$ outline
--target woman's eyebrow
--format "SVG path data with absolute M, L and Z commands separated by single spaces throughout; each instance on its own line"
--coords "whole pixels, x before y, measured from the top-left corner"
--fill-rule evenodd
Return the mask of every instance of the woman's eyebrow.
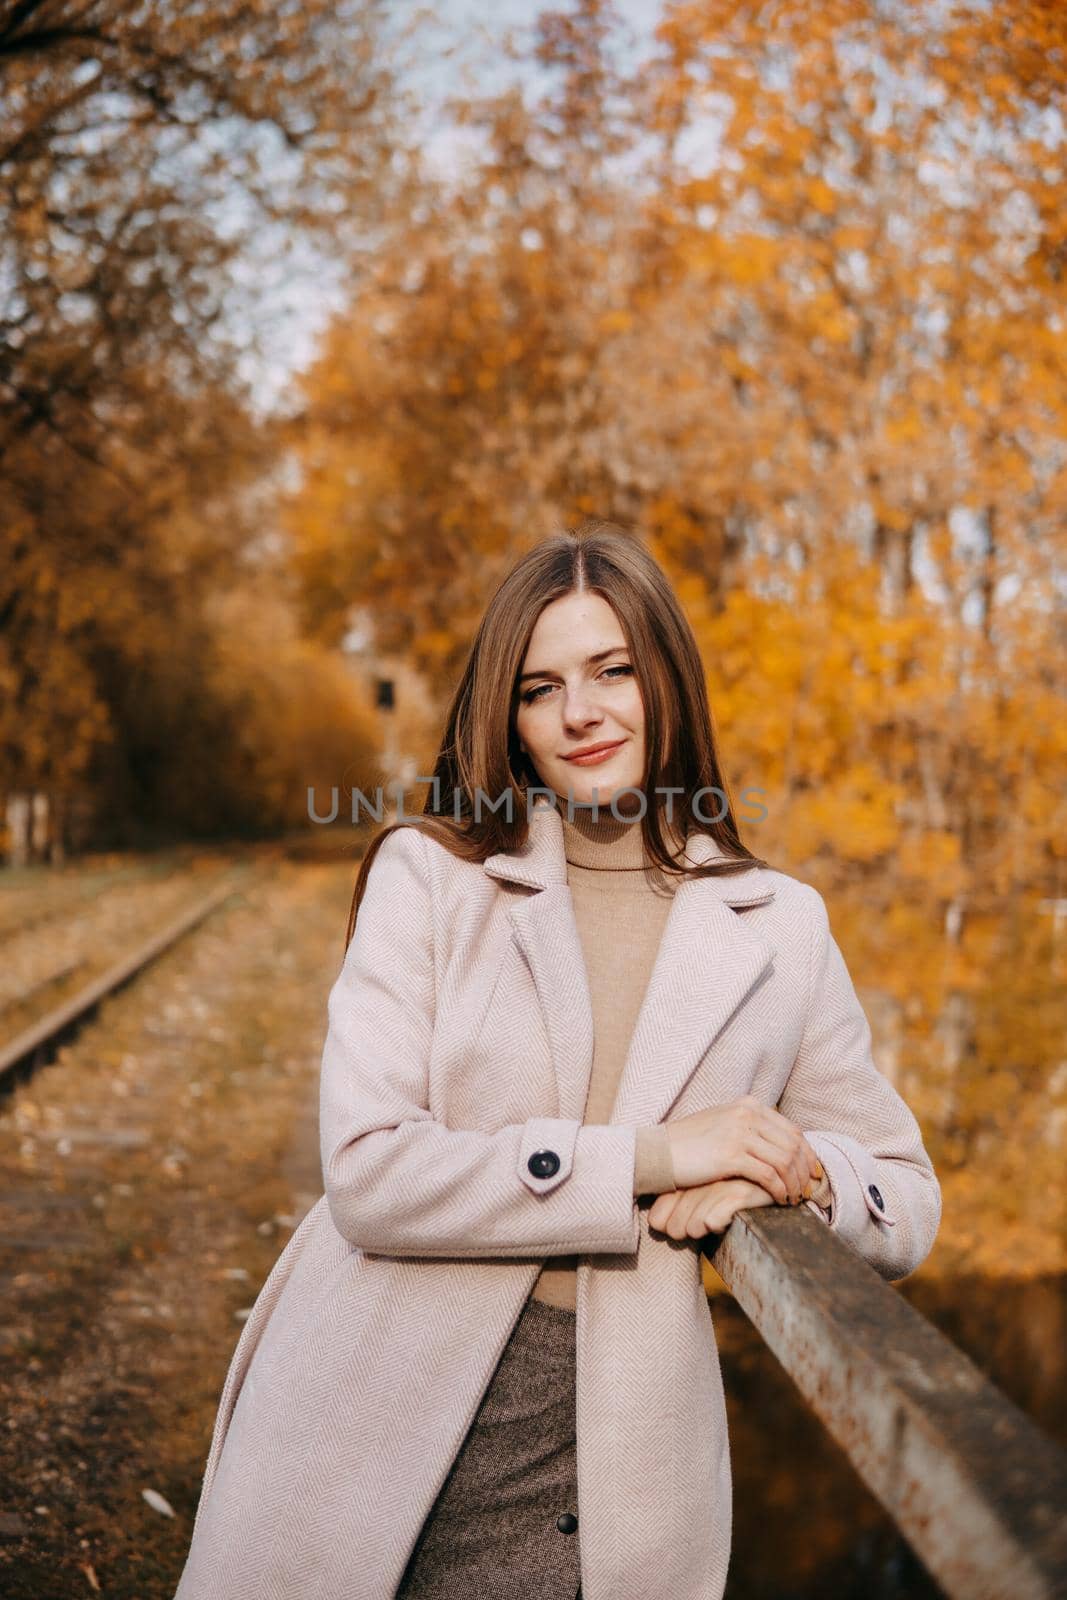
M 627 653 L 629 647 L 622 645 L 603 650 L 587 657 L 581 665 L 592 666 L 612 655 L 619 653 Z M 552 676 L 559 676 L 550 670 L 536 670 L 521 673 L 517 681 L 521 683 L 530 678 Z

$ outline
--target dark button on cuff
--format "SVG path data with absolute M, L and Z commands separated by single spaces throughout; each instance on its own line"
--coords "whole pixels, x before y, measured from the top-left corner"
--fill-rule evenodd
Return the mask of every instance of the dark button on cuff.
M 868 1192 L 875 1204 L 879 1209 L 884 1211 L 885 1207 L 884 1199 L 876 1185 L 872 1184 L 868 1186 Z
M 548 1149 L 535 1152 L 529 1157 L 527 1165 L 531 1174 L 540 1178 L 552 1177 L 560 1168 L 560 1158 L 556 1152 Z
M 560 1532 L 567 1534 L 571 1534 L 575 1532 L 578 1526 L 577 1517 L 571 1513 L 565 1513 L 560 1515 L 557 1519 L 556 1525 Z

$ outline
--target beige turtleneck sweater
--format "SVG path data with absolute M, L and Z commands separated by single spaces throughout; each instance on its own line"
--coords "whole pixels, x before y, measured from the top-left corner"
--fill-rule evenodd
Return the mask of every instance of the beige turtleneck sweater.
M 565 803 L 560 807 L 569 885 L 588 978 L 594 1025 L 594 1055 L 583 1122 L 603 1125 L 609 1121 L 628 1048 L 660 944 L 678 880 L 656 870 L 645 857 L 640 821 L 617 821 L 605 804 L 594 823 L 591 808 L 574 807 L 574 820 L 568 820 Z M 634 1194 L 668 1192 L 676 1187 L 666 1126 L 660 1124 L 637 1128 Z M 576 1304 L 576 1255 L 551 1257 L 534 1283 L 533 1298 L 574 1311 Z
M 568 880 L 587 972 L 594 1023 L 594 1054 L 583 1122 L 602 1125 L 609 1121 L 629 1044 L 647 987 L 679 880 L 662 873 L 646 860 L 640 822 L 617 821 L 605 805 L 594 823 L 591 809 L 575 806 L 573 820 L 568 819 L 565 805 L 560 806 Z M 677 1188 L 668 1135 L 664 1123 L 637 1128 L 633 1194 L 664 1193 Z M 533 1285 L 532 1298 L 571 1310 L 576 1309 L 576 1255 L 550 1257 Z M 817 1204 L 827 1209 L 832 1197 L 825 1172 L 811 1194 Z

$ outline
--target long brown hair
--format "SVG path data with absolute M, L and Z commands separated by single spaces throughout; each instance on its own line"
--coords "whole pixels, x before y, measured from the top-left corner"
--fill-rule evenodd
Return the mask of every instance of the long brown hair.
M 357 877 L 346 933 L 346 949 L 351 939 L 370 866 L 386 837 L 398 827 L 419 827 L 460 859 L 481 863 L 494 853 L 522 848 L 528 835 L 527 788 L 539 788 L 541 779 L 520 749 L 515 727 L 518 677 L 537 619 L 547 604 L 578 590 L 601 595 L 618 615 L 641 691 L 645 716 L 646 766 L 642 787 L 649 800 L 641 823 L 646 853 L 663 871 L 682 876 L 727 876 L 766 864 L 740 841 L 716 746 L 701 657 L 691 629 L 668 579 L 636 533 L 610 521 L 587 519 L 576 527 L 543 539 L 517 561 L 489 600 L 452 699 L 430 789 L 421 815 L 389 824 L 369 844 Z M 731 860 L 679 868 L 664 821 L 665 797 L 653 794 L 653 784 L 682 791 L 674 796 L 687 831 L 709 833 Z M 692 811 L 695 793 L 713 787 L 728 798 L 722 819 L 705 822 Z M 478 791 L 495 802 L 510 791 L 511 822 L 505 805 L 498 811 L 473 806 Z

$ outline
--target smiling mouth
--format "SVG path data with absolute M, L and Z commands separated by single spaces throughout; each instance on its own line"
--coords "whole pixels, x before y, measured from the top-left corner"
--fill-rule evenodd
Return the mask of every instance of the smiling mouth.
M 569 761 L 578 761 L 590 759 L 600 756 L 605 756 L 622 746 L 623 740 L 619 740 L 575 752 L 563 758 Z

